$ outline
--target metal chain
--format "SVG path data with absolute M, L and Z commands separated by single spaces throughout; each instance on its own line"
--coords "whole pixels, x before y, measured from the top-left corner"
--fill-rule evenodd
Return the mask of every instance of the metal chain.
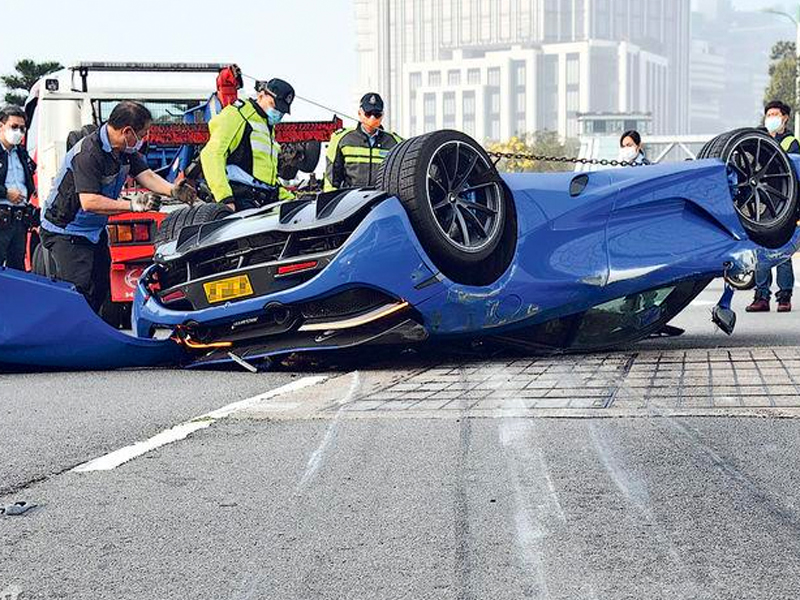
M 497 158 L 495 165 L 502 159 L 517 160 L 530 160 L 540 162 L 549 162 L 606 166 L 617 167 L 633 167 L 642 166 L 641 164 L 624 161 L 620 161 L 613 159 L 593 159 L 570 157 L 564 157 L 516 153 L 487 151 L 487 154 L 491 157 Z

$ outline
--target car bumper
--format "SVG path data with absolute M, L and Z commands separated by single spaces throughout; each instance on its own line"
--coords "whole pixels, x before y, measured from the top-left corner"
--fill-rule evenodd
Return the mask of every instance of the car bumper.
M 191 323 L 211 327 L 222 324 L 257 319 L 273 306 L 292 306 L 360 287 L 379 290 L 400 302 L 404 302 L 413 307 L 442 291 L 442 286 L 431 263 L 418 243 L 404 209 L 396 198 L 389 198 L 380 203 L 369 213 L 326 267 L 311 279 L 293 288 L 193 311 L 170 310 L 145 288 L 146 272 L 138 284 L 133 313 L 134 332 L 140 337 L 151 337 L 156 328 L 175 328 Z

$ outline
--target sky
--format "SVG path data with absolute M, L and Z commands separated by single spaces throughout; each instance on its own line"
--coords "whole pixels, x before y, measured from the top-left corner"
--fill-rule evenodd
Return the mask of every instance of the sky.
M 298 94 L 334 108 L 340 114 L 355 114 L 356 82 L 355 20 L 352 0 L 239 0 L 226 4 L 219 0 L 191 0 L 181 3 L 158 0 L 38 0 L 31 2 L 16 0 L 0 0 L 4 25 L 0 40 L 0 73 L 10 73 L 16 60 L 30 58 L 39 61 L 56 60 L 66 65 L 82 61 L 238 62 L 244 73 L 259 78 L 281 77 L 293 84 Z M 330 112 L 314 108 L 298 99 L 291 115 L 294 119 L 330 118 Z M 737 8 L 753 10 L 774 6 L 798 4 L 784 0 L 732 0 Z M 252 81 L 246 83 L 250 92 Z
M 355 20 L 352 0 L 238 0 L 234 2 L 191 0 L 183 3 L 160 0 L 39 0 L 33 1 L 1 0 L 3 29 L 0 39 L 0 74 L 12 72 L 16 61 L 25 57 L 38 61 L 55 60 L 67 65 L 82 61 L 215 62 L 237 62 L 245 73 L 260 79 L 279 77 L 290 82 L 298 94 L 335 108 L 343 114 L 354 114 L 354 86 L 356 81 Z M 316 109 L 298 99 L 292 110 L 293 119 L 330 118 L 330 113 Z M 245 81 L 247 92 L 252 91 L 252 81 Z

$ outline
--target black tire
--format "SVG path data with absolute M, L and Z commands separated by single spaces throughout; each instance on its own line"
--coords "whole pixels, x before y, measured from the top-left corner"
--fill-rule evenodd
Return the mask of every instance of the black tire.
M 66 144 L 66 150 L 68 151 L 79 141 L 83 138 L 97 130 L 99 128 L 93 124 L 84 125 L 84 126 L 77 130 L 72 131 L 68 134 Z
M 796 229 L 798 214 L 798 180 L 790 159 L 779 143 L 766 133 L 758 129 L 744 128 L 722 134 L 709 141 L 700 151 L 698 158 L 718 158 L 727 165 L 731 183 L 732 198 L 741 223 L 752 241 L 767 248 L 780 248 L 790 241 Z
M 132 304 L 129 302 L 114 302 L 109 299 L 104 302 L 100 309 L 99 315 L 107 324 L 116 329 L 123 330 L 131 328 L 131 318 Z
M 321 143 L 318 141 L 307 141 L 305 142 L 289 143 L 281 145 L 281 150 L 278 161 L 279 165 L 279 176 L 284 179 L 290 180 L 295 178 L 299 172 L 308 173 L 312 173 L 318 165 L 321 154 Z
M 318 141 L 308 141 L 303 143 L 303 156 L 302 160 L 298 166 L 299 172 L 310 173 L 315 171 L 321 155 L 321 143 Z
M 438 269 L 454 282 L 470 285 L 487 285 L 497 280 L 508 268 L 516 247 L 516 218 L 512 196 L 483 148 L 470 137 L 458 131 L 441 130 L 403 141 L 389 154 L 377 174 L 377 187 L 398 198 L 405 208 L 419 241 Z
M 233 212 L 225 205 L 214 202 L 201 204 L 191 207 L 182 208 L 171 213 L 163 220 L 155 236 L 154 243 L 156 248 L 164 244 L 178 239 L 181 229 L 187 226 L 211 222 L 229 216 Z

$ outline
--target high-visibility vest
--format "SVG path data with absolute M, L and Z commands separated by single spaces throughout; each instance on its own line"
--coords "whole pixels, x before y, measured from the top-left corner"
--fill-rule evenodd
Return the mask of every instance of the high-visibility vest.
M 273 128 L 269 125 L 266 113 L 252 100 L 245 101 L 239 100 L 225 108 L 209 122 L 210 139 L 200 154 L 205 179 L 216 201 L 225 200 L 233 196 L 226 169 L 228 165 L 237 166 L 259 183 L 279 188 L 279 196 L 281 200 L 294 197 L 291 193 L 278 185 L 278 161 L 280 146 L 275 140 Z
M 379 130 L 375 138 L 371 141 L 369 136 L 359 126 L 355 128 L 343 129 L 335 133 L 329 144 L 326 156 L 326 169 L 324 183 L 325 191 L 351 187 L 366 187 L 374 185 L 378 167 L 382 164 L 389 153 L 402 139 L 397 134 Z
M 780 145 L 787 153 L 793 144 L 798 139 L 793 135 L 789 134 L 781 140 Z

